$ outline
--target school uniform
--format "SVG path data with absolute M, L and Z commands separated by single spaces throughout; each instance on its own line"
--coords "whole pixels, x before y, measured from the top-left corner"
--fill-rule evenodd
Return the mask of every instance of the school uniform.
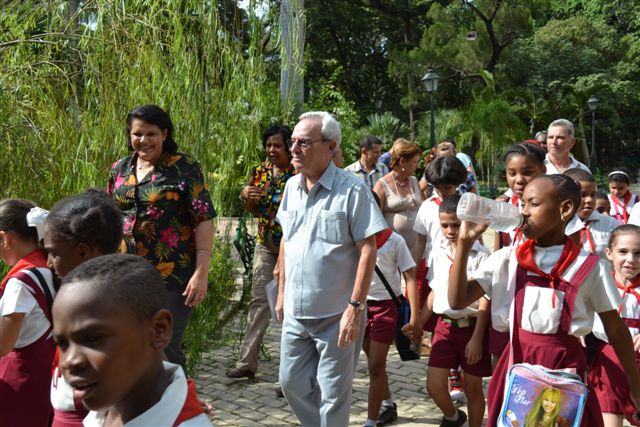
M 420 207 L 414 223 L 414 231 L 426 237 L 426 243 L 423 254 L 426 275 L 422 276 L 422 268 L 419 268 L 418 275 L 418 282 L 421 305 L 426 301 L 427 297 L 431 291 L 428 281 L 428 273 L 432 263 L 433 248 L 439 246 L 441 242 L 446 241 L 441 231 L 439 219 L 439 207 L 442 202 L 442 198 L 439 195 L 435 194 L 423 202 Z M 436 317 L 432 316 L 423 327 L 424 331 L 433 332 L 437 322 Z M 419 280 L 423 277 L 425 280 Z
M 600 318 L 596 318 L 594 322 L 593 333 L 600 340 L 600 345 L 589 370 L 589 384 L 594 390 L 602 411 L 607 413 L 622 414 L 630 421 L 637 410 L 630 398 L 630 390 L 627 377 L 612 346 L 609 342 Z M 640 334 L 640 299 L 639 288 L 631 289 L 626 289 L 616 281 L 616 285 L 622 301 L 618 307 L 619 314 L 627 326 L 632 337 Z M 640 352 L 636 352 L 636 363 L 640 368 Z M 640 285 L 640 275 L 636 280 L 636 285 Z
M 442 202 L 441 196 L 434 195 L 422 203 L 418 211 L 414 225 L 413 230 L 418 233 L 428 238 L 423 252 L 427 267 L 430 267 L 432 260 L 432 248 L 438 247 L 442 241 L 446 241 L 441 231 L 439 217 L 439 207 Z
M 586 251 L 597 255 L 606 261 L 606 250 L 611 232 L 620 225 L 614 218 L 602 214 L 594 210 L 587 220 L 583 221 L 584 225 L 580 232 L 579 238 L 582 248 Z
M 573 368 L 584 379 L 586 372 L 586 359 L 585 352 L 578 339 L 592 330 L 594 314 L 614 310 L 620 298 L 612 279 L 610 267 L 597 257 L 577 248 L 568 239 L 566 245 L 534 248 L 533 257 L 527 243 L 518 248 L 504 248 L 491 255 L 473 274 L 473 279 L 480 284 L 492 301 L 492 320 L 494 327 L 502 331 L 509 330 L 510 322 L 513 326 L 511 343 L 502 355 L 490 382 L 488 394 L 489 402 L 488 425 L 495 425 L 503 399 L 505 381 L 510 362 L 538 364 L 551 369 Z M 552 288 L 549 279 L 525 270 L 524 263 L 516 258 L 516 251 L 531 258 L 542 274 L 548 274 L 557 268 L 556 264 L 568 247 L 577 257 L 560 272 L 561 280 L 554 281 Z M 590 392 L 582 426 L 602 426 L 602 419 L 595 396 Z M 513 351 L 512 360 L 509 354 Z
M 434 256 L 434 263 L 430 271 L 430 285 L 434 293 L 433 312 L 438 318 L 432 341 L 432 348 L 429 360 L 429 366 L 446 369 L 457 369 L 460 365 L 465 373 L 481 377 L 491 376 L 491 360 L 488 348 L 488 335 L 485 334 L 483 346 L 483 356 L 481 360 L 472 365 L 467 363 L 465 355 L 465 349 L 475 330 L 479 301 L 475 302 L 466 308 L 455 310 L 450 307 L 448 300 L 448 281 L 454 258 L 448 240 L 440 244 Z M 467 265 L 467 274 L 471 275 L 475 270 L 489 255 L 489 251 L 476 240 L 470 253 Z
M 628 224 L 631 224 L 640 226 L 640 203 L 636 203 L 638 204 L 635 204 L 631 211 L 629 218 Z
M 640 196 L 639 196 L 628 191 L 626 195 L 621 199 L 620 199 L 610 193 L 608 196 L 611 208 L 609 213 L 611 217 L 616 219 L 620 224 L 625 224 L 629 223 L 629 218 L 634 206 L 640 202 Z
M 365 336 L 375 341 L 391 345 L 395 337 L 397 318 L 397 307 L 379 276 L 374 271 L 367 298 L 367 318 Z M 377 251 L 377 264 L 395 295 L 400 295 L 402 291 L 401 278 L 400 272 L 404 272 L 416 266 L 411 254 L 402 236 L 388 228 L 388 232 L 382 232 L 376 235 Z
M 198 400 L 194 382 L 188 382 L 184 373 L 180 366 L 169 362 L 163 362 L 164 369 L 171 373 L 171 381 L 158 402 L 146 411 L 123 425 L 130 427 L 166 426 L 181 427 L 199 427 L 212 426 L 211 422 L 205 414 Z M 85 427 L 102 427 L 105 421 L 106 411 L 99 412 L 91 411 L 83 421 Z
M 23 322 L 13 350 L 0 358 L 0 399 L 1 425 L 21 427 L 26 426 L 46 426 L 50 421 L 52 410 L 49 400 L 49 386 L 51 379 L 51 364 L 53 359 L 54 347 L 52 339 L 51 304 L 55 293 L 52 274 L 46 267 L 46 254 L 41 250 L 36 250 L 19 261 L 11 269 L 0 286 L 0 312 L 3 317 L 17 312 L 24 314 Z M 39 271 L 40 278 L 34 271 Z

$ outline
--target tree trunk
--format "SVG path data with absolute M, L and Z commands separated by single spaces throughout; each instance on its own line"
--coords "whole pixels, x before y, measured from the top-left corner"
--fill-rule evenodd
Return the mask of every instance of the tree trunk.
M 281 76 L 280 93 L 282 101 L 286 111 L 292 111 L 291 107 L 293 106 L 293 112 L 297 117 L 302 111 L 304 100 L 304 75 L 304 51 L 305 33 L 304 0 L 283 0 L 281 4 L 280 14 L 281 36 L 282 43 L 281 48 Z

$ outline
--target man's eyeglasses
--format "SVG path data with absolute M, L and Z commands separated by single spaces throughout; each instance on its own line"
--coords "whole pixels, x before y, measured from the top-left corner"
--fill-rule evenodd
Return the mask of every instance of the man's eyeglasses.
M 315 143 L 320 142 L 324 142 L 324 140 L 318 140 L 314 141 L 305 139 L 289 139 L 287 142 L 287 146 L 291 149 L 297 143 L 300 147 L 302 150 L 306 150 L 309 147 Z

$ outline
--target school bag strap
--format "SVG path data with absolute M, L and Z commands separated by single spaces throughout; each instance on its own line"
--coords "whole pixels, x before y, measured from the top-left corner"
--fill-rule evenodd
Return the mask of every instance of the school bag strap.
M 38 341 L 46 339 L 51 331 L 53 323 L 51 310 L 53 302 L 53 296 L 46 280 L 36 267 L 22 270 L 12 275 L 12 277 L 20 281 L 30 288 L 38 305 L 42 310 L 50 325 L 48 329 Z M 37 281 L 33 279 L 27 271 L 36 277 Z
M 389 283 L 386 278 L 376 263 L 375 267 L 375 271 L 376 273 L 379 277 L 389 294 L 390 294 L 391 298 L 397 306 L 401 306 L 403 304 L 402 303 L 393 291 Z

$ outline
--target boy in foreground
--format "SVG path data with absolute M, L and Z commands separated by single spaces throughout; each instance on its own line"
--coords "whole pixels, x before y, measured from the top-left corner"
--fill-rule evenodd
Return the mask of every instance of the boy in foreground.
M 198 401 L 193 384 L 188 384 L 184 373 L 179 366 L 163 361 L 163 350 L 171 340 L 172 318 L 167 308 L 167 294 L 158 271 L 143 259 L 134 255 L 115 254 L 97 257 L 83 263 L 66 276 L 53 306 L 54 338 L 60 349 L 59 365 L 65 378 L 74 390 L 74 398 L 79 399 L 91 411 L 84 421 L 84 426 L 142 425 L 192 427 L 211 426 Z

